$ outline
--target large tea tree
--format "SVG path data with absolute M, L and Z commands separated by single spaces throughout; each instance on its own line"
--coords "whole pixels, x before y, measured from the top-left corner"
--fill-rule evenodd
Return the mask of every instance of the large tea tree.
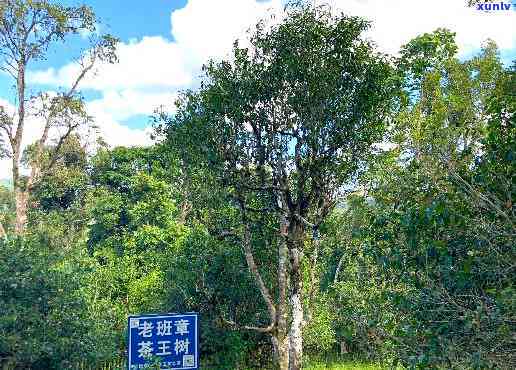
M 172 117 L 163 117 L 169 144 L 189 158 L 189 166 L 200 166 L 215 175 L 239 211 L 241 225 L 231 232 L 239 236 L 249 269 L 267 306 L 270 321 L 259 327 L 234 323 L 248 329 L 253 329 L 270 334 L 280 368 L 300 369 L 302 364 L 302 330 L 308 316 L 308 303 L 314 284 L 303 284 L 303 265 L 315 269 L 316 254 L 304 253 L 313 249 L 317 229 L 334 206 L 340 194 L 352 184 L 374 142 L 381 140 L 384 120 L 389 111 L 392 92 L 391 68 L 385 57 L 376 52 L 373 45 L 361 36 L 370 24 L 357 17 L 335 16 L 326 8 L 297 5 L 288 7 L 283 22 L 274 24 L 260 23 L 251 37 L 249 47 L 242 47 L 235 43 L 232 60 L 208 64 L 205 68 L 206 75 L 199 91 L 186 93 L 179 101 L 177 113 Z M 265 213 L 276 220 L 274 230 L 277 242 L 267 246 L 276 249 L 277 259 L 274 285 L 264 278 L 255 251 L 259 244 L 253 233 L 263 219 Z M 263 265 L 271 265 L 271 261 L 263 261 Z

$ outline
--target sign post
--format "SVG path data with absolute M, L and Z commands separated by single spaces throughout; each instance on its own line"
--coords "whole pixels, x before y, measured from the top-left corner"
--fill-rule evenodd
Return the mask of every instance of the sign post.
M 149 315 L 129 316 L 128 321 L 128 370 L 157 368 L 165 370 L 199 370 L 198 319 L 197 313 L 187 313 L 185 314 L 165 314 Z

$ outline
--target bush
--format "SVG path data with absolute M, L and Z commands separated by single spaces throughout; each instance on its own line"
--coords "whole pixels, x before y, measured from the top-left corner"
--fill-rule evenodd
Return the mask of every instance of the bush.
M 108 318 L 93 321 L 85 291 L 80 286 L 87 280 L 87 273 L 77 260 L 71 261 L 32 240 L 12 240 L 0 241 L 0 318 L 0 364 L 20 368 L 43 369 L 59 369 L 74 368 L 78 362 L 86 360 L 92 363 L 111 357 L 115 350 L 110 330 L 104 330 L 108 325 Z

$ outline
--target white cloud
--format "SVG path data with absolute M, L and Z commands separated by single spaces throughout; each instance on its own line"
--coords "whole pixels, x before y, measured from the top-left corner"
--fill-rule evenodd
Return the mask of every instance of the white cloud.
M 282 8 L 284 0 L 259 1 L 255 0 L 188 0 L 186 6 L 171 12 L 171 40 L 161 36 L 150 36 L 120 44 L 118 51 L 120 62 L 115 65 L 100 65 L 97 75 L 86 78 L 82 87 L 102 92 L 101 98 L 88 102 L 88 110 L 96 119 L 107 141 L 112 145 L 149 144 L 148 130 L 132 130 L 118 123 L 138 114 L 150 114 L 159 105 L 164 103 L 169 106 L 178 90 L 192 85 L 200 74 L 200 66 L 210 58 L 218 59 L 229 55 L 234 39 L 245 38 L 245 32 L 271 11 L 276 13 Z M 516 48 L 516 34 L 514 30 L 516 12 L 483 13 L 465 6 L 466 0 L 313 0 L 318 3 L 330 3 L 334 8 L 347 14 L 363 16 L 373 21 L 373 27 L 368 36 L 375 41 L 384 52 L 396 53 L 402 45 L 421 33 L 430 32 L 439 27 L 446 27 L 456 32 L 461 55 L 466 55 L 476 50 L 488 38 L 495 40 L 502 49 L 508 50 Z M 29 82 L 63 86 L 69 86 L 77 72 L 77 66 L 72 63 L 56 70 L 33 71 L 29 76 Z
M 88 112 L 94 116 L 102 114 L 108 114 L 115 120 L 123 121 L 135 115 L 149 115 L 159 106 L 172 106 L 177 96 L 173 93 L 144 92 L 137 90 L 124 90 L 120 91 L 114 90 L 107 90 L 103 92 L 102 98 L 91 101 L 87 103 Z
M 236 38 L 245 38 L 245 32 L 271 11 L 276 13 L 282 8 L 284 1 L 280 0 L 259 1 L 255 0 L 188 0 L 185 7 L 171 12 L 171 40 L 161 36 L 148 36 L 120 44 L 118 50 L 120 62 L 115 65 L 100 65 L 96 75 L 89 76 L 81 87 L 101 92 L 101 98 L 87 102 L 87 109 L 95 118 L 102 135 L 110 145 L 150 145 L 149 130 L 132 129 L 119 123 L 136 115 L 150 115 L 156 107 L 162 104 L 170 107 L 177 91 L 192 84 L 200 74 L 200 66 L 210 58 L 218 59 L 228 55 Z M 495 40 L 502 50 L 516 49 L 516 33 L 513 28 L 516 23 L 516 11 L 484 13 L 465 6 L 466 0 L 313 0 L 318 3 L 330 3 L 334 8 L 347 14 L 363 16 L 373 21 L 373 27 L 369 35 L 385 52 L 396 53 L 400 46 L 421 33 L 430 32 L 439 27 L 446 27 L 456 32 L 461 55 L 466 55 L 478 49 L 479 45 L 488 38 Z M 78 67 L 72 63 L 60 68 L 29 72 L 29 82 L 57 86 L 69 86 L 77 73 Z M 34 141 L 41 131 L 42 123 L 35 118 L 28 119 L 24 145 Z M 0 178 L 10 177 L 10 160 L 0 160 Z
M 96 90 L 102 93 L 101 98 L 88 102 L 87 107 L 89 113 L 94 117 L 106 141 L 111 145 L 148 145 L 150 129 L 142 130 L 132 130 L 119 123 L 137 114 L 149 115 L 160 105 L 171 107 L 178 90 L 191 86 L 200 74 L 200 67 L 210 58 L 222 58 L 230 53 L 234 39 L 245 36 L 246 30 L 267 14 L 268 9 L 281 9 L 281 0 L 258 1 L 252 0 L 229 0 L 221 1 L 189 0 L 185 7 L 171 12 L 171 35 L 174 41 L 158 36 L 150 36 L 120 44 L 118 48 L 119 63 L 114 65 L 100 64 L 95 75 L 88 76 L 81 84 L 81 88 Z M 32 71 L 27 75 L 30 83 L 67 87 L 71 85 L 80 68 L 73 62 L 59 69 L 50 68 L 46 70 Z
M 104 91 L 109 90 L 145 89 L 174 90 L 189 86 L 200 72 L 200 67 L 210 58 L 221 58 L 230 53 L 234 39 L 245 37 L 245 32 L 267 14 L 269 10 L 281 10 L 281 0 L 270 0 L 266 2 L 253 0 L 227 0 L 223 1 L 189 0 L 185 7 L 171 12 L 171 31 L 174 41 L 168 40 L 161 36 L 147 36 L 139 40 L 132 40 L 127 43 L 120 43 L 117 50 L 119 63 L 113 65 L 105 64 L 99 66 L 95 75 L 91 74 L 81 84 L 82 88 Z M 65 86 L 71 86 L 80 69 L 77 64 L 71 63 L 59 69 L 50 68 L 46 70 L 29 72 L 28 78 L 31 83 Z
M 144 37 L 139 41 L 132 41 L 128 43 L 119 43 L 117 51 L 120 63 L 114 64 L 102 64 L 96 67 L 96 74 L 89 74 L 81 84 L 81 88 L 98 90 L 131 89 L 166 88 L 171 89 L 187 85 L 191 82 L 191 74 L 188 70 L 185 62 L 184 51 L 179 48 L 177 44 L 169 41 L 159 36 Z M 67 86 L 71 86 L 79 72 L 79 66 L 75 63 L 71 63 L 58 70 L 52 68 L 43 71 L 29 72 L 28 80 L 33 83 Z
M 445 27 L 457 33 L 456 40 L 458 44 L 460 55 L 466 55 L 478 49 L 481 44 L 488 38 L 493 39 L 501 49 L 511 49 L 516 48 L 516 34 L 514 24 L 516 24 L 516 11 L 499 11 L 487 13 L 466 6 L 466 0 L 435 0 L 431 1 L 423 0 L 328 0 L 327 2 L 347 14 L 362 16 L 373 21 L 372 29 L 369 35 L 384 51 L 396 54 L 401 46 L 422 33 L 431 32 L 440 27 Z
M 10 159 L 0 159 L 0 179 L 10 179 L 11 177 L 11 171 L 12 167 L 11 163 L 12 163 Z
M 96 123 L 99 127 L 101 136 L 111 147 L 120 146 L 147 146 L 152 144 L 150 136 L 152 130 L 150 127 L 145 129 L 133 129 L 121 124 L 117 121 L 109 114 L 100 111 L 95 114 Z
M 271 13 L 277 13 L 283 7 L 281 0 L 273 0 L 265 2 L 258 2 L 254 0 L 227 0 L 223 1 L 189 0 L 184 8 L 173 11 L 171 15 L 171 32 L 174 38 L 181 47 L 185 49 L 190 60 L 199 66 L 211 58 L 219 58 L 229 53 L 236 38 L 245 39 L 247 29 L 253 28 L 260 19 Z
M 119 45 L 118 52 L 120 63 L 113 65 L 100 65 L 97 75 L 88 77 L 81 86 L 101 91 L 147 89 L 174 90 L 188 86 L 196 79 L 200 66 L 210 58 L 220 58 L 229 54 L 234 39 L 245 37 L 245 32 L 271 11 L 277 13 L 283 6 L 281 0 L 258 1 L 254 0 L 189 0 L 184 7 L 171 12 L 171 31 L 174 41 L 168 40 L 161 36 L 148 36 Z M 466 0 L 389 0 L 313 0 L 317 3 L 329 3 L 337 10 L 348 14 L 364 16 L 374 22 L 369 36 L 384 50 L 395 54 L 401 45 L 423 32 L 430 32 L 439 27 L 446 27 L 456 32 L 461 54 L 475 50 L 488 38 L 495 40 L 502 49 L 516 48 L 516 33 L 513 28 L 516 23 L 516 11 L 503 11 L 484 13 L 465 5 Z M 69 86 L 77 74 L 78 67 L 72 63 L 57 70 L 53 69 L 29 73 L 29 80 L 34 83 Z

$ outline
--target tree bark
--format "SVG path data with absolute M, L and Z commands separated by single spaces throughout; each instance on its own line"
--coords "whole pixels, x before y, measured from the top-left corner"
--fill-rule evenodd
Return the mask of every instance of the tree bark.
M 27 219 L 27 198 L 21 183 L 19 168 L 21 155 L 21 148 L 25 119 L 25 61 L 23 57 L 18 63 L 17 85 L 18 109 L 18 122 L 15 135 L 12 141 L 12 167 L 13 185 L 15 194 L 16 217 L 15 222 L 15 234 L 20 235 L 24 232 Z
M 3 238 L 7 236 L 7 235 L 3 226 L 2 222 L 0 220 L 0 238 Z
M 281 339 L 276 335 L 272 335 L 271 340 L 273 345 L 274 357 L 274 361 L 277 366 L 278 370 L 289 370 L 289 345 L 288 336 L 286 335 Z
M 338 265 L 337 265 L 333 281 L 334 285 L 335 284 L 338 282 L 340 271 L 342 267 L 342 264 L 344 260 L 344 256 L 342 256 L 339 260 Z
M 276 316 L 276 309 L 271 295 L 262 278 L 254 259 L 251 246 L 251 235 L 248 224 L 245 224 L 244 236 L 243 241 L 243 247 L 247 264 L 250 271 L 254 279 L 257 284 L 263 299 L 265 300 L 269 313 L 271 319 L 274 323 Z
M 22 190 L 18 187 L 19 188 L 15 188 L 15 203 L 16 209 L 15 230 L 15 234 L 20 235 L 24 233 L 27 220 L 28 195 L 27 191 Z
M 292 321 L 289 333 L 289 351 L 289 370 L 300 370 L 302 366 L 303 344 L 302 336 L 303 318 L 304 314 L 302 296 L 302 276 L 300 263 L 301 257 L 301 253 L 298 247 L 295 247 L 290 250 L 291 270 L 291 297 L 290 297 L 292 316 Z
M 280 370 L 288 370 L 289 362 L 289 338 L 287 334 L 287 319 L 288 314 L 287 305 L 287 287 L 288 281 L 287 277 L 288 251 L 286 241 L 288 226 L 286 219 L 282 216 L 281 225 L 281 239 L 278 246 L 278 294 L 277 315 L 276 319 L 277 327 L 276 342 L 277 361 Z
M 18 65 L 17 85 L 18 101 L 18 122 L 15 135 L 13 139 L 12 152 L 13 150 L 12 165 L 13 187 L 14 187 L 16 212 L 15 223 L 15 234 L 20 235 L 24 232 L 27 219 L 27 198 L 26 193 L 21 182 L 20 173 L 21 144 L 23 137 L 23 132 L 25 120 L 25 61 L 21 60 Z

